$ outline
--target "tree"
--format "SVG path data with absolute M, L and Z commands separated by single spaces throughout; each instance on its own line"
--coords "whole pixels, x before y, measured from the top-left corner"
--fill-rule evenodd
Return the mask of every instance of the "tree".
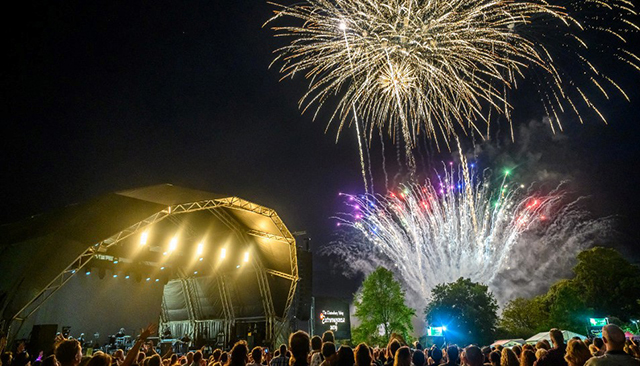
M 501 337 L 508 338 L 527 338 L 539 332 L 549 329 L 548 324 L 549 315 L 543 296 L 538 296 L 531 299 L 520 298 L 516 298 L 507 303 L 504 308 L 500 319 L 499 326 Z
M 576 286 L 575 280 L 560 280 L 553 285 L 543 297 L 548 313 L 548 321 L 549 328 L 553 327 L 575 331 L 579 332 L 584 329 L 588 318 L 593 315 L 593 310 L 588 308 L 578 286 Z
M 354 329 L 352 337 L 355 343 L 364 342 L 371 344 L 385 344 L 393 332 L 401 334 L 406 340 L 413 331 L 411 320 L 416 311 L 405 305 L 405 294 L 400 285 L 393 277 L 393 273 L 380 266 L 365 279 L 354 300 L 355 310 L 355 316 L 361 321 L 361 325 Z
M 632 264 L 623 257 L 621 253 L 611 248 L 595 247 L 577 254 L 578 262 L 574 269 L 575 277 L 573 281 L 580 296 L 588 306 L 605 315 L 616 316 L 626 321 L 633 317 L 640 316 L 640 268 Z
M 471 343 L 486 345 L 492 343 L 496 328 L 498 305 L 493 295 L 486 286 L 461 277 L 453 283 L 437 285 L 432 291 L 431 299 L 426 308 L 426 323 L 432 326 L 446 326 L 446 335 L 447 341 L 465 345 Z

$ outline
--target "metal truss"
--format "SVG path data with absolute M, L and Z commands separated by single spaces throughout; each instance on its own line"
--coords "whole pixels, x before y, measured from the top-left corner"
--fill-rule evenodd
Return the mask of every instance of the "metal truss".
M 97 254 L 106 252 L 109 247 L 115 245 L 147 227 L 174 215 L 204 210 L 208 210 L 219 213 L 218 218 L 226 216 L 226 221 L 240 231 L 239 238 L 246 242 L 246 235 L 284 242 L 289 244 L 289 256 L 291 268 L 291 274 L 267 269 L 258 270 L 261 296 L 271 302 L 262 305 L 267 309 L 266 316 L 274 327 L 277 319 L 274 314 L 273 305 L 266 273 L 278 276 L 292 281 L 282 318 L 285 318 L 292 304 L 298 279 L 298 271 L 295 239 L 274 210 L 245 200 L 237 197 L 229 197 L 217 199 L 200 201 L 169 206 L 162 210 L 91 246 L 81 254 L 22 308 L 14 315 L 9 323 L 9 333 L 14 322 L 21 323 L 39 309 L 49 298 L 63 286 Z M 270 218 L 279 231 L 281 235 L 277 235 L 254 230 L 247 230 L 236 226 L 233 219 L 228 214 L 213 209 L 221 207 L 255 213 Z M 230 297 L 224 280 L 220 278 L 219 283 L 225 316 L 228 321 L 227 334 L 234 319 L 233 310 Z M 276 333 L 281 333 L 283 326 L 277 326 Z M 191 314 L 195 316 L 194 310 L 191 306 Z M 273 333 L 273 340 L 277 334 Z
M 252 229 L 250 229 L 245 233 L 251 236 L 282 242 L 287 244 L 291 244 L 290 243 L 288 239 L 282 236 L 268 233 Z
M 164 219 L 169 215 L 169 209 L 159 212 L 119 232 L 114 235 L 91 246 L 82 253 L 69 265 L 13 316 L 9 324 L 8 334 L 12 334 L 11 329 L 14 322 L 21 322 L 20 328 L 14 333 L 17 333 L 26 319 L 34 313 L 55 293 L 63 286 L 97 254 L 105 251 L 110 247 L 127 238 L 138 231 Z
M 224 278 L 224 274 L 220 273 L 216 278 L 217 282 L 223 309 L 223 313 L 225 318 L 225 345 L 228 341 L 231 328 L 235 321 L 235 316 L 234 311 L 232 305 L 230 293 Z

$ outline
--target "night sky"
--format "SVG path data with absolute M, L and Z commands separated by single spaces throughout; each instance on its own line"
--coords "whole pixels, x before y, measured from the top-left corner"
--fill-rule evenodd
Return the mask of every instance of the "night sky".
M 337 193 L 362 191 L 359 162 L 353 131 L 348 130 L 336 145 L 334 128 L 325 134 L 326 118 L 312 122 L 310 114 L 300 115 L 297 102 L 307 86 L 303 78 L 279 82 L 278 68 L 268 69 L 275 48 L 281 44 L 270 29 L 261 27 L 274 9 L 264 1 L 215 0 L 182 2 L 88 1 L 24 1 L 13 4 L 18 9 L 3 12 L 4 66 L 1 71 L 4 94 L 2 101 L 2 203 L 0 222 L 11 222 L 109 192 L 155 184 L 166 183 L 237 196 L 274 208 L 292 231 L 306 230 L 313 240 L 313 250 L 330 241 L 335 225 L 329 218 L 342 207 Z M 515 106 L 523 105 L 514 121 L 528 128 L 520 133 L 529 137 L 510 142 L 499 130 L 492 149 L 483 165 L 496 168 L 501 164 L 529 164 L 517 174 L 529 178 L 543 169 L 572 179 L 575 191 L 589 197 L 594 215 L 617 215 L 621 230 L 620 249 L 638 257 L 639 162 L 640 108 L 639 75 L 614 70 L 614 76 L 629 93 L 632 103 L 618 99 L 601 107 L 611 123 L 607 126 L 593 119 L 584 125 L 569 122 L 563 135 L 555 136 L 539 122 L 544 115 L 540 106 L 521 99 Z M 328 259 L 316 256 L 316 293 L 328 293 L 323 283 L 341 284 L 337 274 L 329 277 Z M 430 154 L 432 163 L 451 156 L 426 147 L 421 155 Z M 374 164 L 374 173 L 379 184 L 381 170 Z M 639 43 L 637 36 L 629 45 L 636 49 Z M 353 280 L 344 285 L 354 292 Z

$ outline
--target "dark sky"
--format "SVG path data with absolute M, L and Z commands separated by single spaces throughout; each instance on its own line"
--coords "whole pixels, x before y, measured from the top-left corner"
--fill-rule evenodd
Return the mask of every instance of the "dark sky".
M 24 1 L 12 4 L 18 8 L 3 13 L 4 67 L 0 70 L 4 94 L 2 101 L 2 177 L 0 222 L 9 222 L 109 192 L 152 184 L 165 183 L 236 195 L 276 209 L 292 230 L 307 230 L 316 247 L 330 240 L 334 226 L 329 218 L 340 208 L 339 191 L 356 192 L 362 190 L 354 133 L 346 133 L 336 145 L 334 130 L 324 135 L 325 119 L 312 122 L 309 114 L 301 116 L 296 103 L 307 85 L 301 80 L 279 82 L 277 69 L 268 70 L 273 50 L 280 44 L 262 24 L 274 9 L 263 1 L 218 0 L 214 1 L 64 1 Z M 610 126 L 591 121 L 584 126 L 569 124 L 564 141 L 551 147 L 533 146 L 544 165 L 573 176 L 580 194 L 593 196 L 594 210 L 601 215 L 620 214 L 627 250 L 638 253 L 637 207 L 640 203 L 636 190 L 640 180 L 639 166 L 640 100 L 638 74 L 615 75 L 630 93 L 631 103 L 615 101 L 606 106 Z M 516 122 L 542 119 L 542 111 L 524 107 Z M 317 271 L 326 272 L 326 258 L 316 263 Z M 518 151 L 518 141 L 505 147 L 505 151 Z M 436 155 L 432 159 L 448 158 L 447 153 Z

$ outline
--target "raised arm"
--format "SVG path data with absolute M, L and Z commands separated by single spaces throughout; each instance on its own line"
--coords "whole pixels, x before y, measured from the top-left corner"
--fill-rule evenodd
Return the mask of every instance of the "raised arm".
M 135 359 L 136 359 L 140 349 L 142 345 L 150 335 L 156 332 L 157 328 L 156 324 L 151 324 L 147 326 L 147 328 L 142 330 L 139 338 L 136 342 L 134 346 L 129 350 L 125 359 L 120 366 L 132 366 Z

